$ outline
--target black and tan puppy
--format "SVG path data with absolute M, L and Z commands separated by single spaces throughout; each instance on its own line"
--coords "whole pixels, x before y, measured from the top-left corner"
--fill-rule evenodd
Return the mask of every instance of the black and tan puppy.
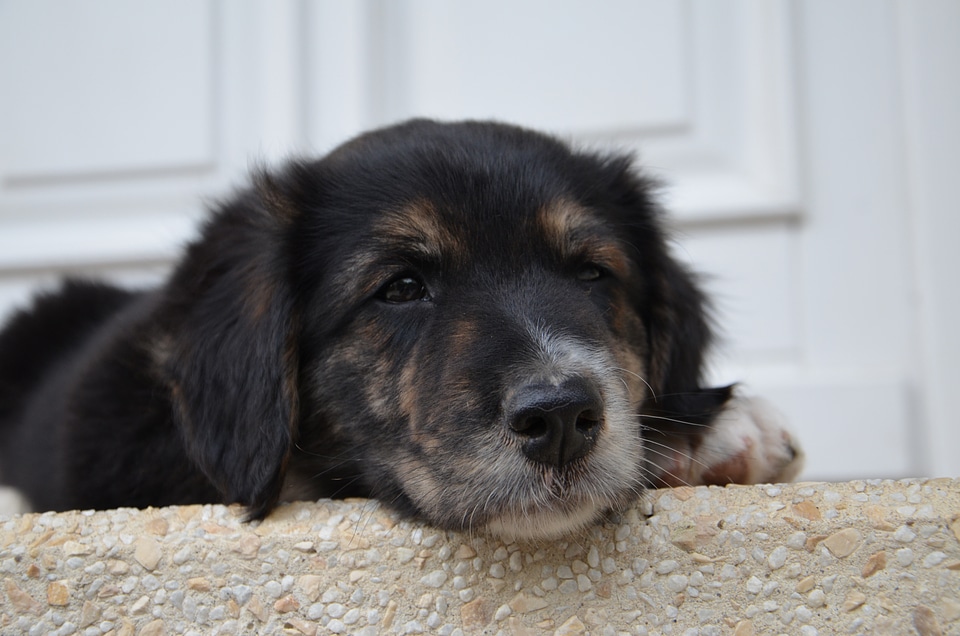
M 361 136 L 317 161 L 301 161 L 253 176 L 252 185 L 217 208 L 164 287 L 133 293 L 94 283 L 71 282 L 14 317 L 0 337 L 0 464 L 5 482 L 22 490 L 36 509 L 103 508 L 201 502 L 240 502 L 261 518 L 281 500 L 364 495 L 445 528 L 488 530 L 504 535 L 543 538 L 576 530 L 630 504 L 650 485 L 791 479 L 801 457 L 785 429 L 747 400 L 731 396 L 731 389 L 701 387 L 702 360 L 710 338 L 703 297 L 688 272 L 671 257 L 649 185 L 625 157 L 578 152 L 550 137 L 501 124 L 415 121 Z

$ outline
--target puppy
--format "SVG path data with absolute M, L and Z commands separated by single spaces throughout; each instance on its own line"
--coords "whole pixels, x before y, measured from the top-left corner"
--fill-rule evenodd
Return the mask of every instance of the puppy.
M 538 539 L 571 533 L 631 504 L 650 486 L 792 479 L 801 465 L 800 449 L 778 419 L 726 387 L 701 386 L 702 362 L 711 337 L 703 296 L 690 273 L 671 257 L 651 182 L 632 167 L 630 157 L 579 152 L 546 135 L 491 122 L 440 123 L 418 120 L 362 135 L 317 161 L 295 161 L 276 172 L 257 172 L 249 187 L 217 206 L 163 287 L 135 293 L 99 283 L 72 281 L 15 315 L 0 336 L 0 467 L 4 481 L 22 491 L 38 511 L 221 502 L 247 505 L 251 519 L 265 517 L 280 500 L 367 496 L 440 527 Z

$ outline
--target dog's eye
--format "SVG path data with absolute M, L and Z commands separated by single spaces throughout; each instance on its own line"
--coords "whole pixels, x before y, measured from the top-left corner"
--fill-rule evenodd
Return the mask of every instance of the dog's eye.
M 404 303 L 419 300 L 428 300 L 429 296 L 426 287 L 422 281 L 415 277 L 408 275 L 402 275 L 388 282 L 380 291 L 378 295 L 383 301 L 394 303 Z
M 604 277 L 605 273 L 603 269 L 599 266 L 591 263 L 589 263 L 580 267 L 577 273 L 578 280 L 584 282 L 591 282 L 599 280 Z

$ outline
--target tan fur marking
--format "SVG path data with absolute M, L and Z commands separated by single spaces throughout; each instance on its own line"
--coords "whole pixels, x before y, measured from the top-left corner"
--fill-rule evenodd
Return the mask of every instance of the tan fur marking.
M 384 236 L 389 243 L 400 244 L 405 248 L 421 253 L 425 256 L 436 260 L 449 259 L 460 262 L 466 257 L 466 247 L 457 233 L 444 224 L 434 204 L 427 200 L 421 200 L 408 204 L 399 210 L 385 214 L 380 226 Z
M 382 355 L 375 355 L 370 350 L 371 346 L 376 349 L 382 349 L 388 335 L 382 326 L 376 323 L 370 323 L 359 327 L 356 339 L 343 349 L 339 357 L 347 361 L 351 365 L 358 365 L 365 369 L 367 380 L 365 387 L 366 402 L 377 416 L 386 419 L 396 416 L 396 397 L 392 390 L 396 385 L 392 379 L 393 373 L 393 359 Z
M 599 222 L 590 215 L 585 208 L 575 203 L 564 200 L 559 200 L 543 207 L 538 211 L 537 221 L 544 236 L 566 256 L 570 255 L 572 239 L 579 234 L 590 233 L 600 226 Z
M 418 366 L 413 362 L 408 362 L 403 368 L 400 375 L 398 391 L 399 404 L 401 413 L 408 417 L 411 429 L 415 432 L 419 418 L 419 411 L 417 403 L 417 385 L 415 375 Z M 415 355 L 411 359 L 416 360 Z
M 612 330 L 616 334 L 639 334 L 643 332 L 643 325 L 641 320 L 637 316 L 630 306 L 629 302 L 623 290 L 619 290 L 611 299 L 610 308 L 610 318 Z
M 543 234 L 565 260 L 579 258 L 606 267 L 621 278 L 629 277 L 631 268 L 630 261 L 621 245 L 610 235 L 603 222 L 592 214 L 589 209 L 569 201 L 561 200 L 545 206 L 538 211 L 537 222 Z
M 431 455 L 441 448 L 441 443 L 439 439 L 423 428 L 423 418 L 418 399 L 420 392 L 416 377 L 417 364 L 411 362 L 404 366 L 401 372 L 398 393 L 400 412 L 407 416 L 410 438 L 417 445 Z M 417 356 L 415 351 L 411 359 L 415 360 Z
M 478 329 L 475 323 L 467 319 L 461 319 L 456 322 L 454 327 L 448 350 L 449 358 L 453 359 L 457 359 L 466 354 L 478 337 Z
M 585 241 L 583 247 L 583 251 L 588 258 L 598 264 L 606 266 L 620 278 L 625 279 L 630 276 L 631 264 L 629 259 L 623 249 L 615 243 L 606 241 L 598 237 L 597 240 Z

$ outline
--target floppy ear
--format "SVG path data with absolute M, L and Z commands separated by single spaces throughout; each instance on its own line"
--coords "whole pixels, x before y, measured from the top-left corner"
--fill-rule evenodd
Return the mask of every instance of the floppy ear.
M 705 388 L 701 386 L 704 358 L 713 338 L 707 301 L 693 274 L 672 256 L 668 247 L 668 238 L 663 226 L 663 213 L 651 196 L 659 184 L 635 173 L 627 157 L 613 164 L 619 169 L 613 185 L 619 195 L 619 203 L 627 212 L 626 224 L 629 244 L 633 249 L 640 279 L 631 299 L 647 330 L 649 359 L 648 380 L 656 396 L 646 409 L 688 422 L 707 423 L 730 397 L 731 387 Z
M 707 424 L 731 397 L 732 387 L 705 388 L 701 385 L 705 355 L 714 338 L 709 322 L 707 302 L 691 273 L 673 259 L 664 248 L 663 259 L 654 270 L 649 292 L 646 323 L 649 342 L 651 383 L 659 397 L 650 406 L 651 410 L 694 424 Z
M 280 185 L 265 173 L 255 178 L 255 187 L 217 209 L 204 229 L 201 239 L 191 246 L 164 291 L 158 347 L 161 371 L 169 388 L 174 420 L 190 457 L 217 488 L 226 501 L 247 504 L 251 518 L 265 517 L 278 499 L 298 425 L 298 319 L 289 275 L 290 243 L 298 208 L 282 193 Z

